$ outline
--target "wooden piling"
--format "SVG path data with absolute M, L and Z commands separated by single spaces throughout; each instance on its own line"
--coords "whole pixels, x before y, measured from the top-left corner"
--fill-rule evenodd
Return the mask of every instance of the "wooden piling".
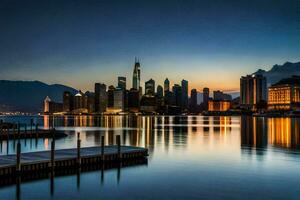
M 20 142 L 17 143 L 17 147 L 16 158 L 17 156 L 16 163 L 16 172 L 19 173 L 21 172 L 21 146 Z
M 118 154 L 117 152 L 118 156 L 118 159 L 122 159 L 121 148 L 121 142 L 120 135 L 117 135 L 116 137 L 118 149 Z
M 78 132 L 77 135 L 77 163 L 79 167 L 81 164 L 81 158 L 80 153 L 81 143 L 80 136 L 80 132 Z
M 55 140 L 53 139 L 51 143 L 51 168 L 53 169 L 55 166 Z
M 104 149 L 105 141 L 105 137 L 103 136 L 101 136 L 101 159 L 103 162 L 104 158 Z

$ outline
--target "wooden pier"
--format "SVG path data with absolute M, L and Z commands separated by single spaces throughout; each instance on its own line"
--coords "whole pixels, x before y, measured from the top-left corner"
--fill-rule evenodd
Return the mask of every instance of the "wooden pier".
M 21 146 L 19 141 L 17 144 L 17 151 L 16 155 L 8 155 L 0 156 L 0 176 L 8 176 L 43 170 L 51 170 L 53 171 L 60 168 L 65 168 L 77 166 L 78 167 L 95 164 L 119 161 L 130 159 L 134 159 L 146 157 L 148 156 L 148 150 L 145 148 L 129 146 L 121 146 L 120 134 L 116 136 L 117 145 L 111 146 L 104 146 L 104 136 L 102 136 L 101 145 L 100 147 L 91 147 L 81 148 L 80 132 L 77 135 L 77 148 L 55 150 L 55 139 L 51 143 L 51 151 L 44 151 L 24 153 L 21 154 Z
M 64 132 L 55 130 L 54 126 L 48 129 L 39 129 L 39 125 L 38 124 L 34 124 L 32 119 L 30 124 L 31 125 L 29 125 L 22 123 L 12 123 L 4 122 L 0 120 L 0 140 L 12 140 L 17 139 L 38 138 L 58 138 L 68 136 Z

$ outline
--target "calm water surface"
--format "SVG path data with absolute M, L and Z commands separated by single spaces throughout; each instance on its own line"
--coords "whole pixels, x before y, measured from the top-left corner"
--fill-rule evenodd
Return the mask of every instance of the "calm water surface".
M 100 139 L 103 134 L 107 144 L 115 144 L 115 135 L 121 135 L 122 144 L 145 147 L 149 149 L 148 163 L 117 169 L 106 170 L 101 176 L 101 171 L 84 172 L 80 173 L 80 179 L 75 175 L 55 177 L 54 182 L 54 188 L 51 192 L 49 179 L 21 183 L 18 196 L 16 185 L 0 187 L 0 198 L 5 200 L 14 199 L 76 199 L 80 200 L 85 199 L 299 199 L 300 189 L 300 119 L 284 118 L 220 117 L 186 116 L 176 117 L 172 116 L 166 117 L 159 116 L 149 117 L 108 116 L 95 118 L 86 116 L 76 117 L 46 117 L 34 117 L 43 129 L 53 125 L 59 130 L 65 131 L 69 136 L 56 140 L 56 148 L 69 148 L 76 147 L 76 132 L 81 132 L 82 146 L 91 146 L 100 145 Z M 27 140 L 21 140 L 22 152 L 50 149 L 51 139 Z M 15 144 L 12 140 L 7 144 L 4 140 L 0 145 L 1 155 L 11 154 L 15 153 Z M 30 117 L 1 117 L 6 121 L 14 121 L 30 124 Z

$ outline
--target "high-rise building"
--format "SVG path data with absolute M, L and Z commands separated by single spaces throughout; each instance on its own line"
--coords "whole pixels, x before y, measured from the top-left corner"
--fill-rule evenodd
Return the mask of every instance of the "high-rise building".
M 61 103 L 54 102 L 47 96 L 44 101 L 44 113 L 50 113 L 48 114 L 52 113 L 61 112 L 63 111 L 63 104 Z
M 113 96 L 114 94 L 114 104 L 113 109 L 114 107 L 115 112 L 120 112 L 124 111 L 125 106 L 124 97 L 124 90 L 123 90 L 120 88 L 116 88 L 114 91 Z
M 196 89 L 192 89 L 191 91 L 190 106 L 190 112 L 192 113 L 196 113 L 197 111 L 197 106 L 198 108 L 197 101 L 197 91 Z
M 106 111 L 108 99 L 107 95 L 106 86 L 105 84 L 97 83 L 95 83 L 95 112 L 100 113 L 102 113 Z
M 69 91 L 65 91 L 63 94 L 63 111 L 65 112 L 69 112 L 73 110 L 73 101 L 74 97 Z
M 126 77 L 123 77 L 119 76 L 118 79 L 118 88 L 120 88 L 124 90 L 126 90 Z
M 133 86 L 131 87 L 137 90 L 140 90 L 140 77 L 141 79 L 140 75 L 141 71 L 140 73 L 140 67 L 141 69 L 139 61 L 136 58 L 133 72 L 133 84 L 132 82 Z
M 163 88 L 161 85 L 158 85 L 157 88 L 157 97 L 160 99 L 164 98 L 163 97 L 163 91 L 164 93 Z
M 182 107 L 182 87 L 180 85 L 176 84 L 175 84 L 172 89 L 174 97 L 174 100 L 175 106 Z
M 205 88 L 207 87 L 203 88 L 203 100 L 204 110 L 206 110 L 207 112 L 208 108 L 209 94 L 209 88 Z
M 188 107 L 188 81 L 183 79 L 181 82 L 182 94 L 182 102 L 181 104 L 184 109 L 187 109 Z
M 140 95 L 138 90 L 132 88 L 132 89 L 129 90 L 128 95 L 128 108 L 129 112 L 139 112 L 140 102 Z
M 213 91 L 213 99 L 218 101 L 225 100 L 231 101 L 232 99 L 231 95 L 223 93 L 222 91 L 218 90 L 217 91 Z
M 152 97 L 155 93 L 155 81 L 153 79 L 149 79 L 151 80 L 145 82 L 145 94 L 148 95 L 152 95 Z
M 251 110 L 255 109 L 257 103 L 264 101 L 265 103 L 267 100 L 267 82 L 265 77 L 261 75 L 247 75 L 246 77 L 242 76 L 240 79 L 240 107 L 246 109 Z
M 166 93 L 170 91 L 170 82 L 167 77 L 164 82 L 164 95 L 166 95 Z
M 111 85 L 111 86 L 108 87 L 107 95 L 108 97 L 108 106 L 107 104 L 108 108 L 113 108 L 114 106 L 114 93 L 115 87 Z
M 271 110 L 294 110 L 292 111 L 300 110 L 300 76 L 291 76 L 293 77 L 283 79 L 269 87 L 268 92 L 268 109 Z

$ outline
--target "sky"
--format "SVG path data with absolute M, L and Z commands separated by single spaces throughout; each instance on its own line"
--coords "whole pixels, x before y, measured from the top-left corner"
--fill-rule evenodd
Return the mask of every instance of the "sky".
M 184 0 L 160 1 L 156 0 L 150 1 L 118 0 L 103 1 L 99 0 L 73 1 L 56 0 L 46 1 L 42 0 L 30 1 L 0 0 L 0 79 L 11 80 L 39 80 L 49 84 L 58 83 L 70 86 L 84 91 L 93 89 L 95 82 L 102 82 L 108 85 L 117 85 L 117 76 L 126 76 L 128 89 L 132 84 L 132 76 L 135 57 L 140 58 L 142 86 L 151 78 L 161 85 L 166 77 L 170 80 L 171 84 L 178 83 L 183 79 L 189 80 L 189 89 L 195 88 L 199 90 L 205 87 L 227 91 L 239 91 L 239 76 L 254 73 L 258 68 L 269 69 L 275 64 L 282 64 L 287 61 L 294 62 L 300 61 L 300 0 L 214 0 L 200 1 Z

